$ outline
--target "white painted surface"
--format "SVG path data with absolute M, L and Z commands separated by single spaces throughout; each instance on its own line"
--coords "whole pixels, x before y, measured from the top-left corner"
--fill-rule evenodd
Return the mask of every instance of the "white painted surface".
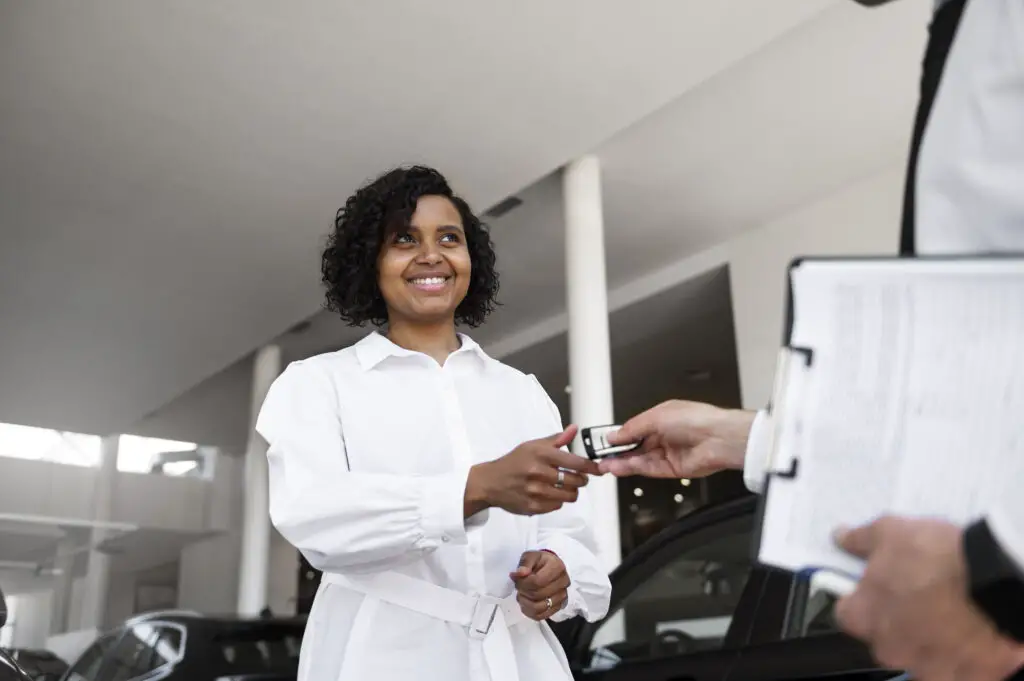
M 610 424 L 614 418 L 609 331 L 600 164 L 596 157 L 588 156 L 572 162 L 564 169 L 566 249 L 566 282 L 569 330 L 569 365 L 571 421 L 581 427 Z M 597 538 L 600 557 L 610 571 L 621 562 L 621 553 L 616 480 L 610 477 L 592 478 L 584 493 L 590 498 L 594 531 Z M 574 445 L 579 450 L 582 444 L 578 438 Z
M 728 243 L 731 285 L 743 404 L 748 408 L 763 408 L 770 398 L 777 355 L 782 339 L 786 286 L 786 269 L 793 258 L 800 256 L 845 254 L 851 255 L 896 254 L 898 245 L 904 166 L 899 163 L 767 224 Z
M 245 458 L 245 482 L 243 502 L 242 536 L 240 566 L 238 585 L 238 613 L 244 616 L 256 616 L 268 603 L 268 578 L 271 555 L 270 546 L 272 529 L 269 514 L 269 500 L 267 450 L 266 442 L 255 432 L 255 421 L 269 389 L 282 370 L 280 346 L 267 345 L 258 352 L 253 367 L 253 386 L 251 402 L 252 430 Z

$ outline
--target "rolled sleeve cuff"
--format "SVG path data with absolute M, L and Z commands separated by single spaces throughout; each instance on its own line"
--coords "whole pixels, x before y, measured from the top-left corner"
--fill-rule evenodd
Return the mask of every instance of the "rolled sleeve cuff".
M 770 454 L 770 439 L 771 419 L 769 414 L 764 410 L 759 410 L 756 415 L 752 424 L 747 443 L 744 462 L 744 482 L 750 491 L 759 494 L 763 492 L 768 471 Z
M 608 577 L 594 555 L 571 537 L 555 535 L 551 537 L 538 548 L 557 555 L 565 566 L 570 580 L 565 606 L 549 618 L 554 622 L 559 622 L 580 616 L 589 622 L 597 621 L 607 613 L 611 589 Z
M 479 522 L 478 517 L 485 514 L 474 515 L 474 523 L 468 523 L 464 517 L 464 499 L 468 471 L 433 477 L 423 478 L 420 493 L 421 522 L 423 534 L 420 548 L 432 548 L 444 545 L 464 545 L 468 543 L 467 527 Z

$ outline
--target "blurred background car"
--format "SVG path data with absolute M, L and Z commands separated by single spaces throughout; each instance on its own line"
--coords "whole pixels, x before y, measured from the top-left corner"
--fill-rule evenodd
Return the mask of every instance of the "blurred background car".
M 304 618 L 268 618 L 252 619 L 208 617 L 195 612 L 167 611 L 141 615 L 102 635 L 70 666 L 60 681 L 128 681 L 145 678 L 157 678 L 173 681 L 294 681 L 297 675 L 299 653 L 305 622 Z

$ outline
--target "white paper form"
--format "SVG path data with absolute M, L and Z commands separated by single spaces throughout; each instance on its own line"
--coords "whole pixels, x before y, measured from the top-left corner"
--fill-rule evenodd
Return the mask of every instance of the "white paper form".
M 794 321 L 790 345 L 813 350 L 811 366 L 792 360 L 786 376 L 778 377 L 781 397 L 772 469 L 786 471 L 792 458 L 798 462 L 795 478 L 773 477 L 768 489 L 759 557 L 763 562 L 792 570 L 825 567 L 859 576 L 862 565 L 833 546 L 832 534 L 837 527 L 860 525 L 886 513 L 944 518 L 962 524 L 979 517 L 995 498 L 1004 498 L 1024 480 L 1024 260 L 908 260 L 882 259 L 853 261 L 805 261 L 792 270 Z

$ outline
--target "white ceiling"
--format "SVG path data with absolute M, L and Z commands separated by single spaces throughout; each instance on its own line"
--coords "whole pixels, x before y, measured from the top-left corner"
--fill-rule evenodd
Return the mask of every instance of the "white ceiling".
M 564 309 L 560 188 L 551 171 L 578 154 L 595 150 L 605 167 L 609 285 L 622 285 L 657 265 L 692 254 L 890 163 L 905 151 L 930 0 L 909 0 L 868 11 L 846 0 L 667 0 L 636 3 L 532 0 L 500 5 L 453 0 L 426 5 L 409 0 L 351 6 L 319 0 L 282 4 L 263 0 L 157 3 L 103 0 L 80 4 L 0 2 L 0 373 L 0 419 L 92 432 L 122 430 L 315 312 L 319 304 L 318 249 L 336 208 L 361 180 L 394 163 L 422 160 L 439 166 L 479 209 L 518 191 L 525 204 L 494 224 L 505 305 L 478 337 L 495 341 Z M 295 351 L 312 352 L 346 343 L 354 334 L 320 315 Z M 215 379 L 245 389 L 244 363 Z M 215 404 L 224 391 L 208 382 L 193 394 Z

